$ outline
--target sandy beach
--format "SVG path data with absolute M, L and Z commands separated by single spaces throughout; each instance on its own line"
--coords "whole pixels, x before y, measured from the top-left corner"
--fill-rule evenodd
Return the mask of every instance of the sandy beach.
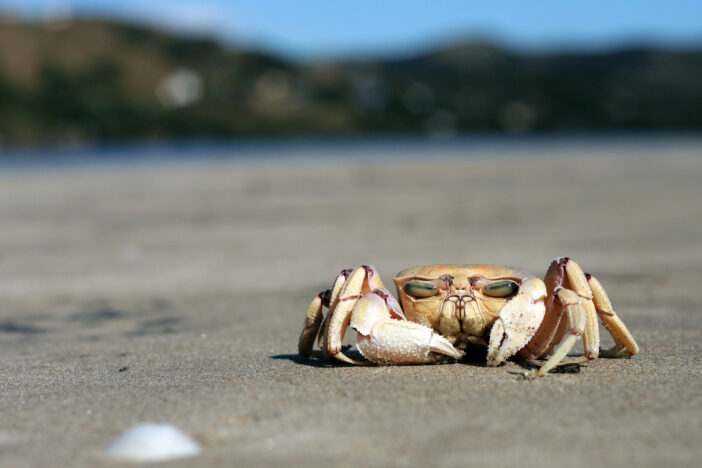
M 332 162 L 131 167 L 0 173 L 0 456 L 1 466 L 124 466 L 106 457 L 104 450 L 117 434 L 138 422 L 168 422 L 194 437 L 203 447 L 202 455 L 177 462 L 173 466 L 517 466 L 522 467 L 699 466 L 702 455 L 702 168 L 702 141 L 680 146 L 661 144 L 635 155 L 641 147 L 597 145 L 571 149 L 568 159 L 540 151 L 464 160 L 457 158 Z M 583 366 L 578 374 L 550 374 L 536 382 L 521 379 L 516 361 L 494 369 L 475 362 L 428 366 L 358 368 L 299 358 L 296 347 L 304 313 L 312 297 L 330 284 L 340 269 L 370 262 L 387 282 L 404 267 L 432 263 L 494 263 L 518 266 L 542 276 L 553 256 L 569 255 L 600 280 L 643 351 L 633 359 L 601 359 Z M 612 340 L 603 330 L 604 346 Z

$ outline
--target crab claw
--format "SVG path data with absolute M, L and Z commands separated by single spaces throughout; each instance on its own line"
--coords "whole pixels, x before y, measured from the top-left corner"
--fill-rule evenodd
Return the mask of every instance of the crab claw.
M 543 319 L 545 308 L 543 301 L 546 295 L 546 289 L 543 282 L 534 277 L 523 282 L 518 293 L 503 306 L 491 329 L 487 359 L 487 366 L 498 366 L 526 345 L 533 336 Z
M 364 295 L 357 303 L 351 316 L 350 326 L 358 332 L 357 347 L 366 359 L 379 364 L 415 364 L 435 362 L 447 358 L 458 359 L 463 355 L 448 340 L 428 327 L 414 322 L 392 318 L 391 312 L 396 306 L 394 299 L 384 289 Z

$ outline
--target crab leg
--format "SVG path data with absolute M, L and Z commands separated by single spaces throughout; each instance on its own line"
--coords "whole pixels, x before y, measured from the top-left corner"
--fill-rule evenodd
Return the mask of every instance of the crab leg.
M 300 355 L 305 357 L 309 356 L 312 352 L 313 345 L 323 319 L 323 301 L 326 291 L 324 292 L 320 292 L 311 303 L 306 314 L 303 328 L 298 341 L 298 351 Z
M 559 364 L 561 360 L 565 357 L 575 344 L 577 340 L 582 334 L 586 326 L 586 311 L 583 305 L 584 300 L 574 292 L 567 289 L 561 289 L 557 291 L 557 300 L 560 302 L 567 314 L 568 321 L 571 325 L 567 338 L 561 343 L 555 351 L 538 371 L 534 375 L 534 377 L 540 377 Z
M 588 284 L 585 274 L 577 263 L 569 258 L 565 258 L 565 268 L 568 279 L 569 288 L 577 294 L 582 300 L 582 304 L 586 317 L 586 321 L 583 336 L 584 359 L 589 360 L 595 359 L 599 356 L 600 342 L 599 329 L 596 311 L 592 298 L 592 293 Z
M 416 364 L 436 362 L 447 356 L 454 359 L 458 359 L 462 356 L 461 352 L 454 348 L 446 338 L 423 325 L 394 317 L 398 317 L 394 310 L 398 310 L 400 306 L 395 307 L 394 300 L 385 289 L 380 289 L 362 297 L 355 305 L 350 322 L 351 327 L 358 332 L 357 347 L 366 359 L 379 364 Z
M 556 346 L 561 342 L 571 326 L 564 314 L 564 309 L 557 299 L 557 293 L 561 288 L 570 289 L 581 298 L 586 320 L 583 335 L 584 361 L 597 358 L 599 353 L 599 333 L 596 310 L 592 299 L 592 295 L 585 274 L 576 262 L 566 257 L 554 259 L 546 273 L 545 280 L 549 293 L 546 303 L 546 312 L 545 317 L 538 330 L 532 339 L 519 354 L 524 358 L 529 359 L 538 358 L 550 354 Z
M 584 361 L 596 358 L 601 351 L 608 357 L 625 357 L 634 355 L 639 352 L 638 346 L 624 324 L 614 311 L 607 295 L 599 281 L 591 275 L 584 273 L 577 263 L 570 259 L 564 258 L 567 277 L 569 286 L 585 299 L 583 303 L 587 313 L 586 327 L 583 336 L 585 354 Z M 599 350 L 599 331 L 596 318 L 598 315 L 615 342 L 615 346 L 608 350 Z M 556 340 L 550 344 L 547 354 L 551 351 L 557 342 Z
M 337 300 L 333 303 L 326 321 L 323 343 L 323 349 L 326 355 L 333 357 L 341 361 L 353 364 L 366 364 L 347 357 L 341 350 L 343 339 L 350 320 L 353 309 L 363 293 L 368 292 L 372 289 L 382 288 L 382 283 L 375 269 L 371 266 L 362 266 L 353 270 L 344 283 Z
M 318 335 L 319 329 L 324 327 L 324 321 L 323 306 L 330 307 L 330 303 L 335 302 L 343 285 L 351 270 L 342 270 L 336 279 L 332 288 L 321 292 L 314 298 L 307 311 L 302 331 L 299 338 L 298 347 L 299 354 L 306 357 L 311 354 L 315 339 Z
M 602 350 L 603 355 L 610 357 L 623 357 L 636 355 L 639 351 L 639 347 L 623 322 L 617 315 L 613 309 L 611 302 L 600 282 L 593 275 L 586 274 L 587 281 L 592 292 L 594 304 L 598 315 L 615 342 L 615 346 L 608 350 Z
M 329 313 L 325 316 L 320 325 L 321 332 L 318 335 L 318 344 L 326 359 L 330 359 L 331 355 L 328 351 L 326 344 L 326 331 L 328 327 L 328 322 L 333 310 L 337 307 L 341 291 L 351 273 L 352 273 L 353 269 L 344 269 L 339 274 L 335 280 L 328 298 L 327 308 L 329 307 Z
M 565 275 L 564 265 L 555 259 L 548 268 L 544 281 L 548 292 L 544 302 L 545 304 L 545 315 L 537 331 L 529 342 L 518 354 L 525 359 L 534 359 L 543 356 L 557 333 L 563 318 L 563 308 L 560 303 L 556 300 L 556 292 L 563 287 L 563 282 Z M 564 335 L 566 330 L 562 330 Z

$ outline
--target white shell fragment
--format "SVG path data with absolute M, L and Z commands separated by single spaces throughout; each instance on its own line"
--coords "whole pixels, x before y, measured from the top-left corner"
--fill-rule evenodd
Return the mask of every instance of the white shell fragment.
M 114 439 L 107 449 L 107 454 L 111 457 L 122 460 L 137 462 L 154 462 L 170 460 L 194 456 L 200 453 L 200 447 L 197 443 L 174 426 L 167 424 L 144 423 L 133 426 Z

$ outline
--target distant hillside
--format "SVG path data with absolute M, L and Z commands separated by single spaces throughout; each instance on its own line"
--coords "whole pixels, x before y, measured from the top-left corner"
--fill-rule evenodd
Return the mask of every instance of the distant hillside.
M 84 20 L 67 23 L 35 24 L 0 22 L 0 145 L 38 142 L 227 137 L 238 135 L 273 135 L 420 132 L 442 133 L 503 130 L 508 131 L 622 129 L 702 129 L 702 50 L 678 51 L 639 48 L 597 53 L 518 54 L 487 43 L 463 43 L 408 58 L 348 63 L 296 64 L 266 53 L 227 48 L 208 38 L 178 37 L 130 24 Z

